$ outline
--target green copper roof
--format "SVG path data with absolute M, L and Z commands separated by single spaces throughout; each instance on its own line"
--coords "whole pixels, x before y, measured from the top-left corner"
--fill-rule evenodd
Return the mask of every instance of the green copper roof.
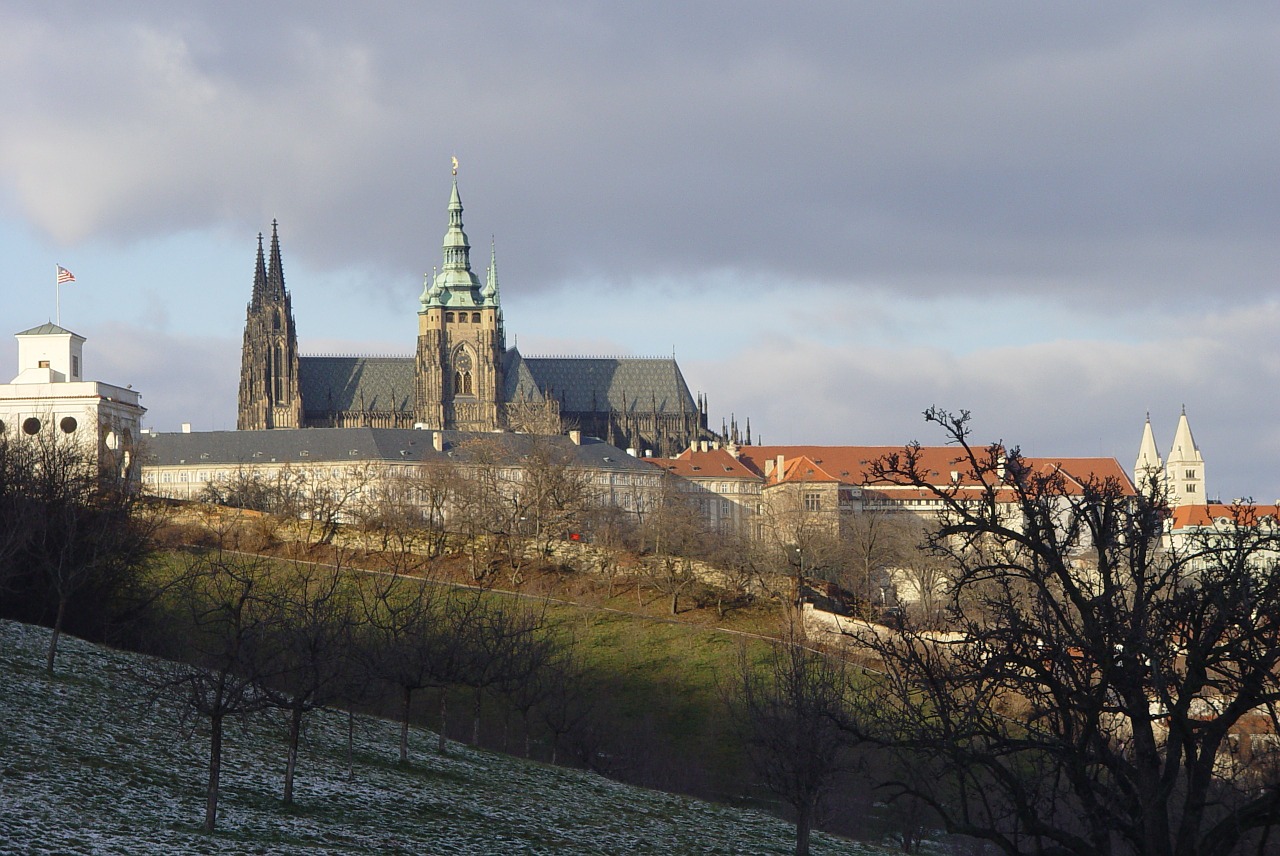
M 482 287 L 479 277 L 471 270 L 469 254 L 470 245 L 463 227 L 463 209 L 455 177 L 448 209 L 449 224 L 443 240 L 443 265 L 440 271 L 426 282 L 420 299 L 421 311 L 434 307 L 493 307 L 498 305 L 496 283 L 491 272 L 491 286 Z

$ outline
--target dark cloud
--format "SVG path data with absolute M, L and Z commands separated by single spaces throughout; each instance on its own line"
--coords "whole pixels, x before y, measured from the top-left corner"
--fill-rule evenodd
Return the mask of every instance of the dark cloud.
M 606 276 L 623 289 L 633 278 L 727 268 L 830 284 L 876 281 L 918 294 L 943 289 L 948 278 L 988 293 L 1050 281 L 1069 294 L 1149 296 L 1214 288 L 1245 294 L 1269 283 L 1280 261 L 1275 242 L 1280 196 L 1273 147 L 1280 128 L 1280 25 L 1263 4 L 1083 9 L 1018 4 L 718 4 L 621 6 L 593 3 L 487 5 L 219 4 L 123 4 L 60 12 L 41 5 L 4 15 L 11 59 L 0 63 L 26 83 L 9 96 L 0 144 L 2 172 L 34 219 L 69 238 L 106 233 L 131 241 L 158 230 L 230 223 L 251 233 L 270 215 L 287 221 L 293 245 L 314 266 L 366 265 L 413 276 L 434 259 L 450 154 L 458 153 L 475 232 L 498 234 L 504 258 L 523 288 L 540 289 L 576 275 Z

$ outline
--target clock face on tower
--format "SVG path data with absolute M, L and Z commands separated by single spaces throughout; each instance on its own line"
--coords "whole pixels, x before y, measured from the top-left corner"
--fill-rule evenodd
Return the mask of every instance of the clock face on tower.
M 461 352 L 455 359 L 455 368 L 459 371 L 466 372 L 471 370 L 472 366 L 472 362 L 470 356 L 465 352 Z

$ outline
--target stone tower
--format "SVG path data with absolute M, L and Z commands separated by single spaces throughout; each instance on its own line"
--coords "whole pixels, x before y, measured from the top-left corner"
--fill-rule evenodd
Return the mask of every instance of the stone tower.
M 296 332 L 290 298 L 285 286 L 278 236 L 278 224 L 273 220 L 269 269 L 264 257 L 263 236 L 259 234 L 253 294 L 247 310 L 242 353 L 242 363 L 237 424 L 237 430 L 303 427 L 303 410 L 299 387 L 299 367 Z
M 492 256 L 484 286 L 472 271 L 469 258 L 470 246 L 463 228 L 462 207 L 455 177 L 448 209 L 449 224 L 443 242 L 443 267 L 427 281 L 420 299 L 419 330 L 415 362 L 414 422 L 426 428 L 468 431 L 493 431 L 502 427 L 503 357 L 506 349 L 495 262 Z
M 1165 466 L 1169 495 L 1168 501 L 1171 506 L 1200 505 L 1208 502 L 1205 478 L 1205 462 L 1192 434 L 1184 407 L 1182 411 Z

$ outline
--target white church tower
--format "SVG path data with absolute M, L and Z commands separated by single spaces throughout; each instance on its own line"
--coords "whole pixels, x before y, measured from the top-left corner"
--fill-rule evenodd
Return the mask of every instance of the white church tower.
M 1160 495 L 1167 490 L 1164 464 L 1155 442 L 1153 431 L 1148 413 L 1144 428 L 1138 456 L 1133 470 L 1135 487 L 1144 495 Z
M 145 408 L 140 405 L 140 394 L 132 389 L 84 379 L 83 337 L 57 325 L 49 323 L 15 334 L 18 344 L 18 374 L 7 384 L 0 384 L 0 433 L 12 440 L 63 440 L 80 443 L 104 471 L 127 482 L 136 481 L 139 465 L 135 454 Z
M 1169 502 L 1171 506 L 1202 505 L 1208 503 L 1205 475 L 1205 463 L 1191 432 L 1184 405 L 1166 463 L 1167 482 L 1169 493 Z

